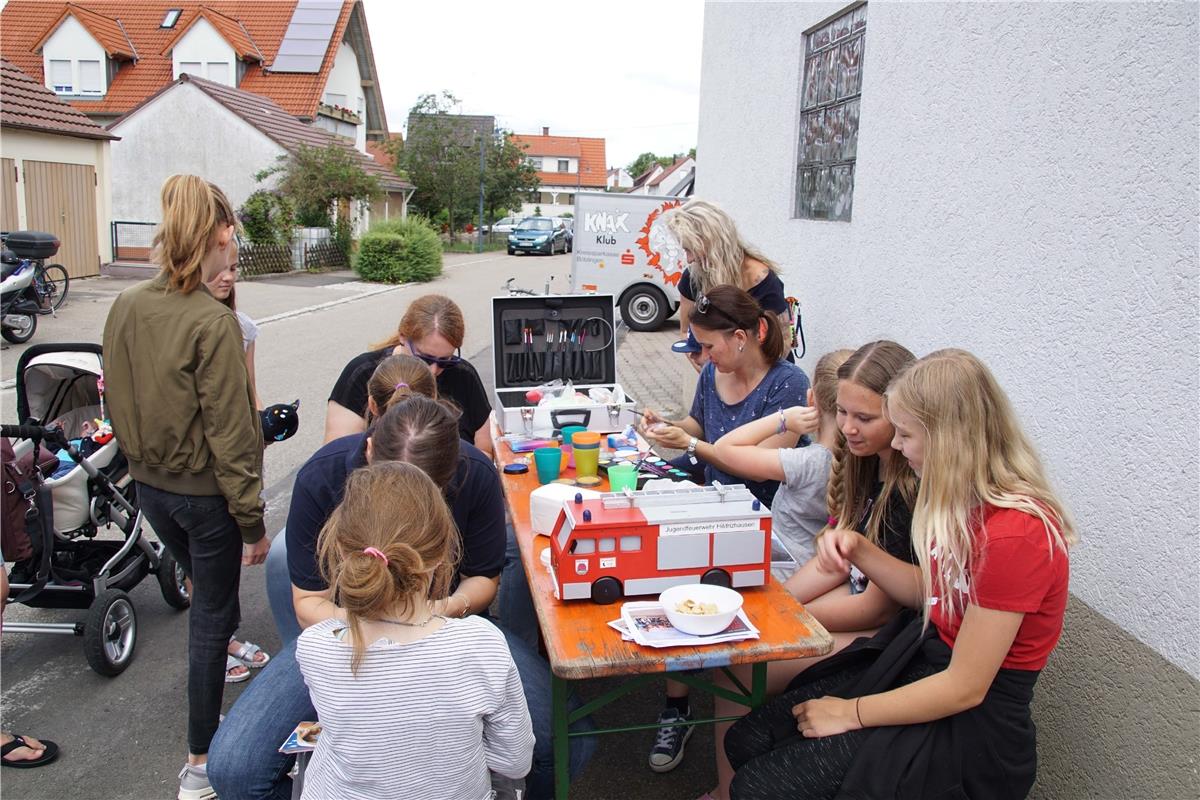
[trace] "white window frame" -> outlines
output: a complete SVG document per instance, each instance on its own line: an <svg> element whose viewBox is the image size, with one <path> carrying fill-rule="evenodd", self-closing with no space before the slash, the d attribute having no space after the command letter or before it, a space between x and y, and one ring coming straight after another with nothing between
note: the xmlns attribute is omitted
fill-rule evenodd
<svg viewBox="0 0 1200 800"><path fill-rule="evenodd" d="M186 73L196 77L204 78L203 67L203 62L185 62L181 61L179 65L179 75Z"/></svg>
<svg viewBox="0 0 1200 800"><path fill-rule="evenodd" d="M50 86L56 94L74 94L73 64L71 60L51 59L49 63L49 70ZM63 78L62 71L65 64L65 76L68 82L58 82Z"/></svg>
<svg viewBox="0 0 1200 800"><path fill-rule="evenodd" d="M230 66L229 62L205 62L205 76L208 80L226 85L229 85L230 73ZM213 72L214 67L222 68L225 74L220 78L214 77Z"/></svg>
<svg viewBox="0 0 1200 800"><path fill-rule="evenodd" d="M79 94L87 96L100 96L104 94L104 80L103 65L101 61L92 59L82 59L77 62L79 71ZM89 85L89 76L85 75L85 65L95 65L94 80Z"/></svg>

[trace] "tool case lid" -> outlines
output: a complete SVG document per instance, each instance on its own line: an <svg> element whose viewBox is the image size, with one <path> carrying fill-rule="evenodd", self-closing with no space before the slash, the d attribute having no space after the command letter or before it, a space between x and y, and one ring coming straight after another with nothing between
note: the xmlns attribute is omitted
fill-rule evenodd
<svg viewBox="0 0 1200 800"><path fill-rule="evenodd" d="M527 389L552 381L553 377L536 380L507 380L505 356L529 352L523 343L513 343L510 335L506 341L505 322L509 323L509 331L523 328L522 321L542 321L543 333L533 335L532 353L546 353L548 334L553 340L552 347L559 347L559 333L577 326L588 330L581 345L584 352L599 354L601 367L596 378L574 381L575 385L616 384L616 357L615 297L610 294L531 295L493 297L493 352L495 384L496 389Z"/></svg>

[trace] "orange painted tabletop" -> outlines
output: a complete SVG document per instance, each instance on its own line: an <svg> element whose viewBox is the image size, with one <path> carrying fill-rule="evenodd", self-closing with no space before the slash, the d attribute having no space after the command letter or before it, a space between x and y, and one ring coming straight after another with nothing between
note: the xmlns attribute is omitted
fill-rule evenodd
<svg viewBox="0 0 1200 800"><path fill-rule="evenodd" d="M589 600L561 601L554 596L553 580L541 561L541 552L550 547L550 538L531 532L529 494L540 485L531 462L527 474L500 474L545 645L554 674L563 679L574 680L598 677L721 667L729 665L781 660L827 654L832 648L832 636L772 577L766 586L738 589L744 599L743 611L760 632L760 639L698 647L651 648L622 640L621 635L606 623L620 617L620 602L602 606ZM493 426L494 452L499 468L531 454L514 454L507 443L499 441L499 430ZM631 600L654 600L654 595L627 599ZM596 490L608 491L607 480ZM567 470L563 477L572 477L573 471Z"/></svg>

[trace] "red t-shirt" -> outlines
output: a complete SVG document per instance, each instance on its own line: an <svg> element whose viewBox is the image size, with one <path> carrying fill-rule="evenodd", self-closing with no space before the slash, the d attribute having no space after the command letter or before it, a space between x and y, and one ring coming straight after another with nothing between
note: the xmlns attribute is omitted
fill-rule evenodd
<svg viewBox="0 0 1200 800"><path fill-rule="evenodd" d="M953 649L967 602L988 609L1024 613L1024 619L1001 668L1041 670L1059 639L1068 593L1069 564L1067 554L1052 543L1042 522L1035 516L1017 510L987 506L984 512L983 524L977 533L973 562L968 571L967 586L957 585L954 591L970 593L956 604L934 597L930 611L930 620L945 643ZM936 575L937 563L935 552L931 565Z"/></svg>

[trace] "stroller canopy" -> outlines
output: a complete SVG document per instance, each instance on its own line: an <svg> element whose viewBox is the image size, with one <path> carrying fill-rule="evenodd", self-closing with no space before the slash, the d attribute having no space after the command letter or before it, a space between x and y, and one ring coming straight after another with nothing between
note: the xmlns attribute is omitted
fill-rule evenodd
<svg viewBox="0 0 1200 800"><path fill-rule="evenodd" d="M17 408L20 423L36 420L40 424L45 424L71 411L100 404L98 381L102 374L102 347L97 343L44 343L28 348L18 360L16 382Z"/></svg>

